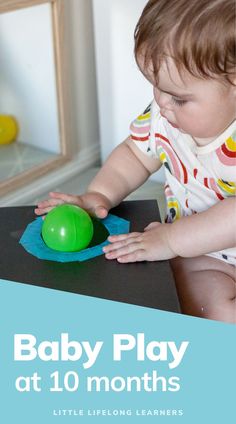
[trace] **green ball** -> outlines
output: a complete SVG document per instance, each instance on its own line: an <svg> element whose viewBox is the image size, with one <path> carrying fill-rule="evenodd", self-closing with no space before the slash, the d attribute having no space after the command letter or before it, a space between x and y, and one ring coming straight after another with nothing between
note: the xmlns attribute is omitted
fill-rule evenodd
<svg viewBox="0 0 236 424"><path fill-rule="evenodd" d="M59 251L68 252L79 251L87 247L92 239L93 235L93 223L88 213L80 207L73 205L64 204L56 207L47 214L44 220L42 228L42 237L46 245L50 248Z"/></svg>

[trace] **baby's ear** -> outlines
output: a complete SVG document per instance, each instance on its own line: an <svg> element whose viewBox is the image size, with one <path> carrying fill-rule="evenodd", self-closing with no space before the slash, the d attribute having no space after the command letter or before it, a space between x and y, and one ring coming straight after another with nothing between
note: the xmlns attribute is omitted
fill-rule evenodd
<svg viewBox="0 0 236 424"><path fill-rule="evenodd" d="M235 103L236 101L236 79L234 82L233 91L233 95L235 99Z"/></svg>
<svg viewBox="0 0 236 424"><path fill-rule="evenodd" d="M235 74L228 76L228 86L231 86L229 87L231 94L231 95L235 102L236 102L236 74Z"/></svg>
<svg viewBox="0 0 236 424"><path fill-rule="evenodd" d="M236 74L234 74L229 77L231 84L235 87L233 87L235 90L235 94L236 92Z"/></svg>

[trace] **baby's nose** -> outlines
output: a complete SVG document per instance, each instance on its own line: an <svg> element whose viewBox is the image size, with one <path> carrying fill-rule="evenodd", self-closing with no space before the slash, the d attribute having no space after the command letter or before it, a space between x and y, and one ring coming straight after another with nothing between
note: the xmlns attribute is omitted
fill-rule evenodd
<svg viewBox="0 0 236 424"><path fill-rule="evenodd" d="M163 109L168 109L171 103L170 100L170 95L166 93L160 93L158 100L158 104L160 108L160 109L165 110Z"/></svg>

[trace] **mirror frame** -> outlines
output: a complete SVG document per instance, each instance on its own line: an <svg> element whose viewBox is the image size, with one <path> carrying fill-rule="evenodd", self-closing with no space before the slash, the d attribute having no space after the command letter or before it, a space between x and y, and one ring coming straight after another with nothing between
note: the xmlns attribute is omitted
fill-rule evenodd
<svg viewBox="0 0 236 424"><path fill-rule="evenodd" d="M9 12L28 7L35 6L47 3L51 4L52 12L53 39L56 87L57 93L57 103L59 123L60 143L60 153L56 158L44 161L44 162L5 180L0 182L0 196L5 195L46 174L49 172L54 170L69 160L71 156L70 139L70 132L69 117L70 119L67 83L66 79L68 72L66 65L68 61L66 57L65 38L65 15L64 11L65 5L65 0L1 0L0 5L0 13Z"/></svg>

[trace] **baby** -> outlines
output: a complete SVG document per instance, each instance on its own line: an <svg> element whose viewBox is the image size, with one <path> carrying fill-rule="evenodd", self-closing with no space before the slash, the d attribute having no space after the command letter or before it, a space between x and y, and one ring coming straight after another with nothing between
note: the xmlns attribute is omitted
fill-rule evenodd
<svg viewBox="0 0 236 424"><path fill-rule="evenodd" d="M139 68L153 86L154 100L131 125L131 135L114 150L83 195L77 196L60 193L50 193L50 199L39 203L35 212L40 216L58 204L67 203L77 204L100 218L106 217L109 209L120 203L124 198L147 180L149 176L164 166L166 178L165 190L167 207L166 223L154 222L149 224L142 233L131 233L109 237L110 244L104 248L106 259L115 259L121 263L170 259L182 310L186 314L232 323L236 323L236 206L235 202L236 180L236 80L235 57L235 0L149 0L140 18L135 31L135 55Z"/></svg>

